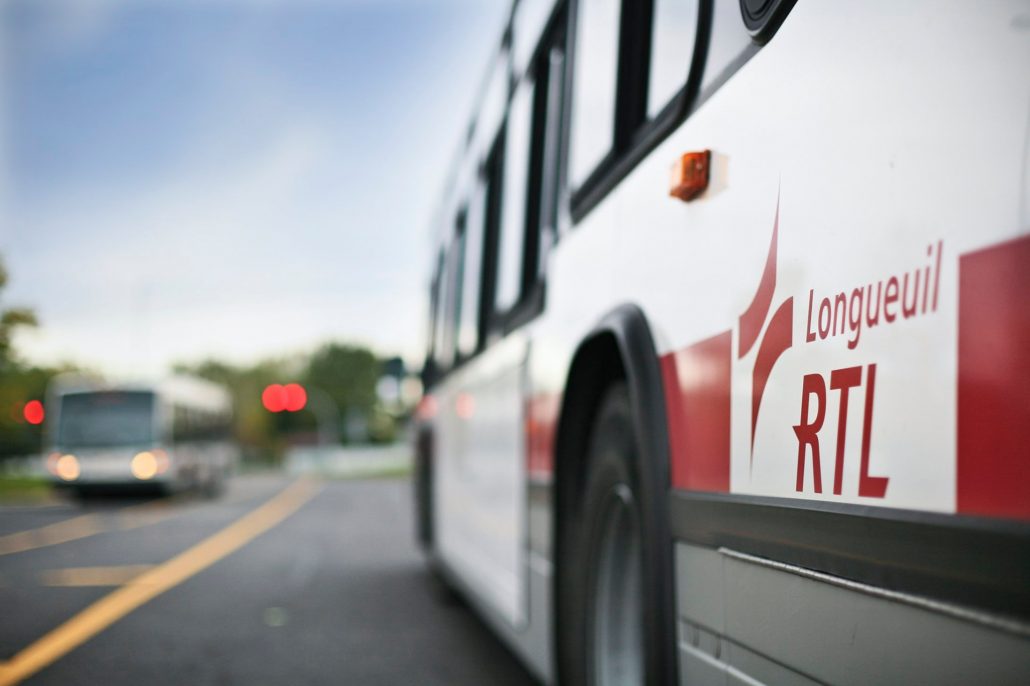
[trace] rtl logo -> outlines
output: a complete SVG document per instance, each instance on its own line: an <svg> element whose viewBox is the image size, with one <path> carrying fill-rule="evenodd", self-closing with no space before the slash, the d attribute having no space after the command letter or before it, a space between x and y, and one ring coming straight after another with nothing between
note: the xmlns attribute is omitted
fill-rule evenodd
<svg viewBox="0 0 1030 686"><path fill-rule="evenodd" d="M793 426L798 442L796 489L799 493L804 490L807 455L811 454L814 491L822 494L821 456L819 434L826 422L827 390L826 379L820 374L808 374L803 377L800 424ZM849 401L852 390L862 386L863 369L860 365L831 371L829 378L829 389L839 393L839 407L837 419L835 463L833 486L833 494L841 496L842 492ZM858 492L858 496L881 498L885 497L888 481L888 477L870 476L869 470L870 443L876 374L876 364L865 366L864 402ZM812 407L814 403L815 409L812 417Z"/></svg>

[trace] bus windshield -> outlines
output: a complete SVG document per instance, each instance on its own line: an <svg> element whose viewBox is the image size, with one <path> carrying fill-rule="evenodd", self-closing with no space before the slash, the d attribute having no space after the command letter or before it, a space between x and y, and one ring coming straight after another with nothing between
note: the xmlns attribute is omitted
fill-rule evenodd
<svg viewBox="0 0 1030 686"><path fill-rule="evenodd" d="M59 423L58 442L64 446L113 446L146 443L154 440L154 393L139 391L108 391L102 392L77 393L65 395L62 400Z"/></svg>

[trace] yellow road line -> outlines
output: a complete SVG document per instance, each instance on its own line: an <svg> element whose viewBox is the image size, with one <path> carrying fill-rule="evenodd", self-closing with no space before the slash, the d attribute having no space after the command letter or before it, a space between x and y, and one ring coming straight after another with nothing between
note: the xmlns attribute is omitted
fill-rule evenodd
<svg viewBox="0 0 1030 686"><path fill-rule="evenodd" d="M184 501L183 497L172 497L120 508L114 511L93 513L82 515L39 528L0 536L0 556L21 552L77 540L116 529L121 530L129 530L158 523L172 516L188 511L172 507ZM221 504L234 504L240 500L228 499Z"/></svg>
<svg viewBox="0 0 1030 686"><path fill-rule="evenodd" d="M58 544L91 536L106 530L102 517L94 513L79 516L35 529L0 536L0 556Z"/></svg>
<svg viewBox="0 0 1030 686"><path fill-rule="evenodd" d="M296 511L316 494L319 487L311 481L299 479L262 505L215 534L177 556L141 575L128 584L110 593L18 653L6 663L0 664L0 686L9 686L29 677L79 646L146 602L180 584L240 548Z"/></svg>
<svg viewBox="0 0 1030 686"><path fill-rule="evenodd" d="M145 515L150 511L154 512L153 516L145 519L145 524L153 523L168 516L170 512L161 512L167 506L168 501L151 502L125 507L111 513L92 513L75 517L35 529L0 536L0 556L59 544L84 538L108 531L111 527L107 524L105 515L117 515L118 527L124 529L133 528L133 523L141 514ZM144 524L134 524L139 527Z"/></svg>
<svg viewBox="0 0 1030 686"><path fill-rule="evenodd" d="M100 586L120 586L128 583L140 575L152 569L154 565L135 565L109 566L69 568L45 570L40 574L40 580L43 585L65 587Z"/></svg>

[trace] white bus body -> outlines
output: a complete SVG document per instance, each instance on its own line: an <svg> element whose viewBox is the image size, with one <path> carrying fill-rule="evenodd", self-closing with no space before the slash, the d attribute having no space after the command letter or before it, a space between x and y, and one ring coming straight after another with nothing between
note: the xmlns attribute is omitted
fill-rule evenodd
<svg viewBox="0 0 1030 686"><path fill-rule="evenodd" d="M1030 3L1018 0L885 3L754 0L522 2L516 3L438 214L426 379L417 452L420 535L432 558L544 681L575 683L1018 683L1030 673L1030 125ZM634 438L627 505L637 538L639 605L628 605L631 648L606 661L605 565L603 545L593 551L589 491L605 446L597 445L599 409L615 386L627 388ZM689 202L670 196L670 171L686 152L708 165L706 185Z"/></svg>
<svg viewBox="0 0 1030 686"><path fill-rule="evenodd" d="M129 384L111 385L73 378L57 379L48 392L46 469L57 485L80 491L99 488L151 488L168 492L191 488L203 488L214 494L220 491L234 467L237 457L231 434L232 403L228 392L218 385L195 378L175 376L155 384Z"/></svg>

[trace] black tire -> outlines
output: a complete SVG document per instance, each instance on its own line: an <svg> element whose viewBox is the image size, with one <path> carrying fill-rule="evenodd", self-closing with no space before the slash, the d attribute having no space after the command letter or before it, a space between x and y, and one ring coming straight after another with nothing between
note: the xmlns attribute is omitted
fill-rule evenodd
<svg viewBox="0 0 1030 686"><path fill-rule="evenodd" d="M466 605L465 597L452 581L450 577L439 561L430 557L427 561L427 569L432 596L437 603L445 607L457 607Z"/></svg>
<svg viewBox="0 0 1030 686"><path fill-rule="evenodd" d="M626 383L620 382L609 387L600 400L588 441L582 495L562 516L564 547L559 565L559 666L561 683L576 686L603 684L667 684L671 682L669 646L673 644L664 618L662 604L668 602L666 562L671 541L660 532L649 530L644 514L650 504L644 501L639 436ZM610 599L627 597L625 606Z"/></svg>
<svg viewBox="0 0 1030 686"><path fill-rule="evenodd" d="M413 489L416 539L424 551L432 551L434 542L433 517L432 456L431 452L432 442L432 433L427 427L419 430L415 452L415 460L413 480Z"/></svg>
<svg viewBox="0 0 1030 686"><path fill-rule="evenodd" d="M200 491L203 497L213 500L221 497L225 493L228 476L227 470L220 468L216 468L210 472L201 486Z"/></svg>

